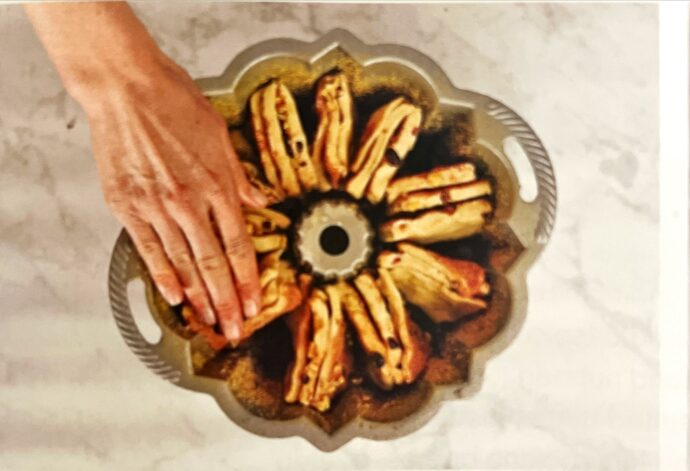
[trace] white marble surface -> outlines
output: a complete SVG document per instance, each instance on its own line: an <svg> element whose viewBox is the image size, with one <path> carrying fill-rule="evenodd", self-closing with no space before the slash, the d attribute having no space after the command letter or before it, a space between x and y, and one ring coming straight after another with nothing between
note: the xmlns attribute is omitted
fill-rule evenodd
<svg viewBox="0 0 690 471"><path fill-rule="evenodd" d="M483 389L474 399L446 404L436 418L414 435L384 444L357 439L335 453L322 454L300 439L267 440L250 435L229 422L209 397L176 388L149 373L126 348L111 319L106 292L107 259L119 227L104 207L90 154L87 122L78 107L68 98L18 6L0 7L0 470L69 469L202 469L283 469L463 468L506 469L648 470L657 468L658 379L656 319L658 242L657 14L655 5L529 4L384 6L177 4L143 4L136 8L164 49L195 76L218 74L231 57L250 44L279 35L311 40L333 27L346 27L367 42L398 42L416 47L440 63L456 85L492 95L517 110L537 131L553 158L559 186L559 215L553 239L529 278L531 296L527 322L514 344L490 364Z"/></svg>

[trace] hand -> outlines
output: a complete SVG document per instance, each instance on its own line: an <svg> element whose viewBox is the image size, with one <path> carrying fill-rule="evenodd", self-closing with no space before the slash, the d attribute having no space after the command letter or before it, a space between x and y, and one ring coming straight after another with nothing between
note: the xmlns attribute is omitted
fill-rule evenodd
<svg viewBox="0 0 690 471"><path fill-rule="evenodd" d="M160 57L155 64L147 68L146 79L139 81L111 80L108 87L101 87L99 94L81 100L89 118L94 151L107 204L128 231L161 293L170 304L178 304L186 297L205 322L212 324L217 320L225 336L234 342L240 337L243 316L252 317L258 313L261 301L255 252L246 230L240 202L256 207L266 205L265 197L248 183L241 165L230 143L224 120L213 109L186 73L166 57Z"/></svg>
<svg viewBox="0 0 690 471"><path fill-rule="evenodd" d="M258 207L267 203L262 194L248 184L242 167L230 143L225 123L201 94L187 73L164 55L128 5L123 2L34 3L25 6L28 15L70 94L82 105L89 118L94 151L106 200L115 215L126 227L161 293L170 304L178 304L186 297L204 321L210 324L218 322L224 335L234 342L240 337L243 318L258 314L261 302L257 266L253 246L246 232L241 203Z"/></svg>

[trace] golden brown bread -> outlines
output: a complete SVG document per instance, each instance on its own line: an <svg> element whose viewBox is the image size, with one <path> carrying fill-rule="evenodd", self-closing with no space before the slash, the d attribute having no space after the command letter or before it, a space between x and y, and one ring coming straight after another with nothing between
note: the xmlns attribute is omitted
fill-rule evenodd
<svg viewBox="0 0 690 471"><path fill-rule="evenodd" d="M385 299L395 326L403 351L401 362L402 378L404 383L408 384L414 381L425 368L430 352L429 339L425 337L422 331L411 319L405 307L403 299L389 272L383 269L377 270L379 276L377 283Z"/></svg>
<svg viewBox="0 0 690 471"><path fill-rule="evenodd" d="M395 284L407 301L420 307L436 322L445 322L452 321L486 308L486 302L482 297L489 294L491 288L485 279L485 272L481 266L472 262L448 258L414 245L400 243L397 252L385 251L378 256L378 265L389 272Z"/></svg>
<svg viewBox="0 0 690 471"><path fill-rule="evenodd" d="M287 247L287 236L283 234L267 234L269 235L252 236L251 238L255 252L259 254L276 251L283 250Z"/></svg>
<svg viewBox="0 0 690 471"><path fill-rule="evenodd" d="M280 230L284 230L288 228L291 221L287 216L275 210L267 208L255 208L243 207L243 212L247 228L247 232L252 236L261 236L270 234Z"/></svg>
<svg viewBox="0 0 690 471"><path fill-rule="evenodd" d="M427 172L408 176L395 179L388 185L386 193L386 199L389 204L394 202L400 195L414 191L427 190L456 185L473 181L477 179L475 166L472 163L466 162L437 167Z"/></svg>
<svg viewBox="0 0 690 471"><path fill-rule="evenodd" d="M415 212L428 209L435 208L449 204L461 202L484 196L490 195L492 191L490 183L486 180L478 180L469 183L436 189L416 191L402 194L391 204L387 208L388 214L392 214L404 212Z"/></svg>
<svg viewBox="0 0 690 471"><path fill-rule="evenodd" d="M389 220L380 226L379 230L381 238L384 242L413 241L423 244L428 244L441 241L454 240L470 236L481 231L493 207L487 199L478 199L466 202L449 205L441 209L432 209L417 213L409 217L401 217Z"/></svg>
<svg viewBox="0 0 690 471"><path fill-rule="evenodd" d="M309 154L307 142L292 94L282 83L274 80L255 92L250 99L250 108L255 139L266 178L273 187L279 188L289 196L298 196L302 191L314 188L317 184L316 174Z"/></svg>
<svg viewBox="0 0 690 471"><path fill-rule="evenodd" d="M370 273L365 273L354 280L357 290L342 280L338 285L345 311L355 330L361 345L367 355L366 370L374 382L384 389L389 389L397 385L412 383L424 369L430 350L428 340L423 333L410 318L400 294L390 278L385 273L376 280Z"/></svg>
<svg viewBox="0 0 690 471"><path fill-rule="evenodd" d="M343 73L332 73L326 75L319 80L316 93L316 109L319 120L313 147L313 159L318 181L318 186L321 191L326 191L333 187L338 187L341 180L347 176L349 163L349 152L353 129L353 103L347 79Z"/></svg>
<svg viewBox="0 0 690 471"><path fill-rule="evenodd" d="M293 335L293 344L295 351L295 360L287 375L285 397L286 402L299 402L304 405L323 411L330 409L332 398L347 385L347 378L351 369L351 359L346 346L346 328L337 291L330 285L325 290L313 289L307 301L299 313L288 321Z"/></svg>
<svg viewBox="0 0 690 471"><path fill-rule="evenodd" d="M403 97L399 97L375 111L369 120L356 155L350 169L353 174L345 186L346 191L359 200L366 193L366 197L373 203L377 203L383 198L387 185L414 145L421 121L421 109L406 101Z"/></svg>
<svg viewBox="0 0 690 471"><path fill-rule="evenodd" d="M294 358L288 370L288 374L286 380L284 397L286 402L293 403L299 399L299 394L302 384L302 379L303 371L307 363L307 353L309 345L309 339L311 331L312 318L309 303L303 303L298 310L291 313L286 316L286 322L291 332L293 344ZM303 274L300 278L300 290L303 299L307 299L311 285L311 277Z"/></svg>

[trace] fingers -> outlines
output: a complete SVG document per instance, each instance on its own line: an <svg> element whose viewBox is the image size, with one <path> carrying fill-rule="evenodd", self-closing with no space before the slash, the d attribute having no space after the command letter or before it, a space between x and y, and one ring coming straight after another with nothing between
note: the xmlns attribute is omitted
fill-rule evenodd
<svg viewBox="0 0 690 471"><path fill-rule="evenodd" d="M177 273L187 299L204 322L210 325L215 324L216 314L203 280L196 266L193 255L188 245L186 238L177 224L162 207L151 213L152 223L162 242L168 259Z"/></svg>
<svg viewBox="0 0 690 471"><path fill-rule="evenodd" d="M268 203L266 196L258 189L250 184L247 178L243 167L233 148L227 133L224 133L226 144L225 146L227 157L231 167L231 172L235 187L242 203L253 208L264 208Z"/></svg>
<svg viewBox="0 0 690 471"><path fill-rule="evenodd" d="M173 267L167 257L160 240L150 225L144 221L131 217L124 221L125 226L137 249L144 261L158 290L167 302L172 305L180 304L183 300L184 296L183 288L179 280Z"/></svg>
<svg viewBox="0 0 690 471"><path fill-rule="evenodd" d="M257 315L261 308L261 294L259 282L259 275L254 248L250 238L245 230L244 217L238 205L233 205L230 198L219 196L212 201L212 209L219 228L226 256L230 263L234 275L236 288L246 317Z"/></svg>
<svg viewBox="0 0 690 471"><path fill-rule="evenodd" d="M243 319L242 312L235 287L235 282L227 258L214 232L206 212L185 210L178 214L178 221L188 241L193 253L197 269L202 278L212 302L218 322L223 333L229 340L236 342L240 339Z"/></svg>

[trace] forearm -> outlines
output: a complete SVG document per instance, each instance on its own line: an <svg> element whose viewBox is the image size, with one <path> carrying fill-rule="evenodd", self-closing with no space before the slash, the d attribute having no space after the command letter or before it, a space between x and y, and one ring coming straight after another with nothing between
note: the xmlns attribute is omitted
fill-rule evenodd
<svg viewBox="0 0 690 471"><path fill-rule="evenodd" d="M58 4L53 3L25 5L25 9L38 35L63 81L68 92L84 105L93 95L117 85L144 81L152 68L159 67L164 56L144 26L125 2L87 2Z"/></svg>

